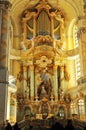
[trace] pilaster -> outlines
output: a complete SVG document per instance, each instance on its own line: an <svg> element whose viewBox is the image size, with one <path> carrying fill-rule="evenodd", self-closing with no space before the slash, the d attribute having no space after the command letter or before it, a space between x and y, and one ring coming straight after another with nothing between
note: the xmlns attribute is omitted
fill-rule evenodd
<svg viewBox="0 0 86 130"><path fill-rule="evenodd" d="M9 29L9 8L11 5L9 1L5 0L0 0L0 124L4 122L3 121L7 119L7 108L8 92L8 53L9 55L8 51L9 43L8 44Z"/></svg>
<svg viewBox="0 0 86 130"><path fill-rule="evenodd" d="M30 67L30 76L31 74L30 79L30 99L33 100L34 100L34 66L32 64Z"/></svg>
<svg viewBox="0 0 86 130"><path fill-rule="evenodd" d="M60 66L60 80L61 86L60 86L63 91L64 89L64 66Z"/></svg>
<svg viewBox="0 0 86 130"><path fill-rule="evenodd" d="M27 66L24 65L23 68L23 89L24 95L25 97L25 92L27 88Z"/></svg>
<svg viewBox="0 0 86 130"><path fill-rule="evenodd" d="M57 69L57 65L55 65L53 66L54 76L54 96L55 100L58 100L58 82Z"/></svg>
<svg viewBox="0 0 86 130"><path fill-rule="evenodd" d="M51 34L54 39L54 27L53 16L51 18Z"/></svg>

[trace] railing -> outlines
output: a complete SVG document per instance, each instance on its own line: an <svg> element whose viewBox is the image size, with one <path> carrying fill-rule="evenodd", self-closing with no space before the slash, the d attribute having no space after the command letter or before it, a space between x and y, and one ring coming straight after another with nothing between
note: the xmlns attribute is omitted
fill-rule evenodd
<svg viewBox="0 0 86 130"><path fill-rule="evenodd" d="M86 77L83 77L77 80L78 85L86 84Z"/></svg>
<svg viewBox="0 0 86 130"><path fill-rule="evenodd" d="M25 128L25 126L29 125L30 121L28 120L25 121L23 120L19 122L18 123L19 128L21 128L21 130L24 130Z"/></svg>
<svg viewBox="0 0 86 130"><path fill-rule="evenodd" d="M55 120L52 120L52 119L47 119L47 120L38 120L36 119L36 120L31 121L31 123L33 126L34 127L34 130L37 128L39 128L39 129L42 128L43 129L44 128L44 130L47 129L49 130L51 128L52 123L54 123ZM86 122L83 121L80 121L80 120L74 120L72 122L74 127L75 127L75 130L84 130L84 128L86 126ZM30 125L30 120L22 121L18 123L20 129L21 128L21 130L24 130L25 126L28 125L29 126ZM65 127L66 124L67 123L67 120L61 120L61 119L59 121ZM39 127L40 127L40 128Z"/></svg>
<svg viewBox="0 0 86 130"><path fill-rule="evenodd" d="M75 127L75 130L84 130L85 125L86 127L86 122L78 120L74 120L73 123Z"/></svg>

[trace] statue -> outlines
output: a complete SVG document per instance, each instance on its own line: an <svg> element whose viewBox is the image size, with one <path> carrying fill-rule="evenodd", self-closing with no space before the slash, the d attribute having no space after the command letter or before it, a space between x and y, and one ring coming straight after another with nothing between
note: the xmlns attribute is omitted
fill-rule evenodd
<svg viewBox="0 0 86 130"><path fill-rule="evenodd" d="M65 65L64 67L64 76L65 80L69 81L70 77L69 79L69 75L67 71L67 67Z"/></svg>
<svg viewBox="0 0 86 130"><path fill-rule="evenodd" d="M39 99L42 99L44 97L48 99L50 98L52 89L51 82L50 78L48 81L44 82L44 81L39 85L38 90L38 95Z"/></svg>
<svg viewBox="0 0 86 130"><path fill-rule="evenodd" d="M46 90L45 89L44 85L42 85L41 90L39 97L41 99L45 98L43 97L48 98L48 95Z"/></svg>
<svg viewBox="0 0 86 130"><path fill-rule="evenodd" d="M29 86L27 86L27 99L29 99Z"/></svg>
<svg viewBox="0 0 86 130"><path fill-rule="evenodd" d="M29 88L28 85L25 91L25 99L29 99Z"/></svg>
<svg viewBox="0 0 86 130"><path fill-rule="evenodd" d="M60 99L63 100L64 100L64 93L62 89L59 90L60 94Z"/></svg>

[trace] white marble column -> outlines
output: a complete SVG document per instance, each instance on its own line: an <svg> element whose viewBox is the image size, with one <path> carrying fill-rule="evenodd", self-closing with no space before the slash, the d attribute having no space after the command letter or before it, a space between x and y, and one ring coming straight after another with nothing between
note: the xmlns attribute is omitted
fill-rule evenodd
<svg viewBox="0 0 86 130"><path fill-rule="evenodd" d="M8 40L9 34L9 28L8 30L9 26L9 11L10 3L6 0L0 0L0 124L3 123L4 119L5 121L7 117L7 107L8 91L8 54L9 56L8 49L9 51L8 46L9 48L8 44L9 45L8 41L10 40Z"/></svg>
<svg viewBox="0 0 86 130"><path fill-rule="evenodd" d="M23 68L23 93L25 97L25 92L27 88L27 66L24 65Z"/></svg>
<svg viewBox="0 0 86 130"><path fill-rule="evenodd" d="M34 15L34 32L33 36L35 39L36 35L36 17Z"/></svg>
<svg viewBox="0 0 86 130"><path fill-rule="evenodd" d="M33 100L34 100L34 66L32 64L30 67L30 99Z"/></svg>
<svg viewBox="0 0 86 130"><path fill-rule="evenodd" d="M7 108L7 118L9 121L10 115L10 91L8 90L9 91L8 95Z"/></svg>
<svg viewBox="0 0 86 130"><path fill-rule="evenodd" d="M64 65L62 66L60 66L60 87L63 91L64 89Z"/></svg>
<svg viewBox="0 0 86 130"><path fill-rule="evenodd" d="M7 96L8 92L8 86L4 83L0 83L0 124L4 122L2 121L5 121L7 118L7 106L8 94Z"/></svg>
<svg viewBox="0 0 86 130"><path fill-rule="evenodd" d="M27 98L30 99L30 67L28 65L27 70Z"/></svg>
<svg viewBox="0 0 86 130"><path fill-rule="evenodd" d="M54 26L53 15L51 18L51 34L54 39Z"/></svg>
<svg viewBox="0 0 86 130"><path fill-rule="evenodd" d="M37 75L35 71L35 99L38 99L37 94Z"/></svg>
<svg viewBox="0 0 86 130"><path fill-rule="evenodd" d="M12 122L16 122L16 118L17 106L15 95L14 93L11 93L10 98L10 121Z"/></svg>
<svg viewBox="0 0 86 130"><path fill-rule="evenodd" d="M52 87L52 91L51 96L54 96L54 75L52 75L51 79Z"/></svg>
<svg viewBox="0 0 86 130"><path fill-rule="evenodd" d="M53 66L54 76L54 87L53 91L54 93L54 97L57 102L58 98L58 82L57 69L57 65L55 65Z"/></svg>

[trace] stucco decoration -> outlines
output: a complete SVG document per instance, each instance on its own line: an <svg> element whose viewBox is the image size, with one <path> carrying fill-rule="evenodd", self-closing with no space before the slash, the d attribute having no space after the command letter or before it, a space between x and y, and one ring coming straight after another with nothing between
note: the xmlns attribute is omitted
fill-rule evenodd
<svg viewBox="0 0 86 130"><path fill-rule="evenodd" d="M42 68L46 68L48 64L51 64L52 62L52 60L47 58L46 56L43 56L39 59L41 60L36 60L36 64L37 64Z"/></svg>

